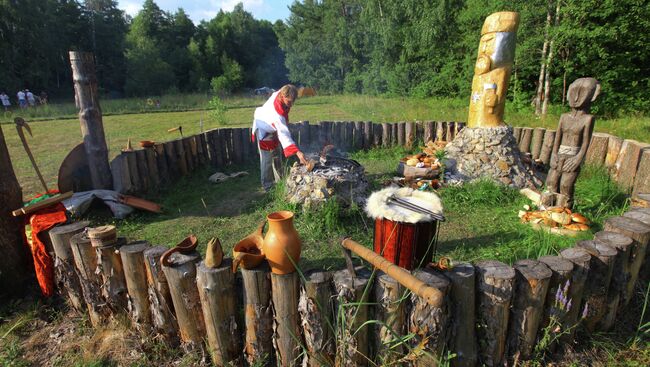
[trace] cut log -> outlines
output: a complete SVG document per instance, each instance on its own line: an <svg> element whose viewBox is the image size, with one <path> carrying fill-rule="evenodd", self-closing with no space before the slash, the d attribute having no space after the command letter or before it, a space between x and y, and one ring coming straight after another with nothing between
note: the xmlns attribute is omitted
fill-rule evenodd
<svg viewBox="0 0 650 367"><path fill-rule="evenodd" d="M611 136L608 141L607 152L605 159L605 166L610 169L615 170L616 163L623 143L623 139L615 136Z"/></svg>
<svg viewBox="0 0 650 367"><path fill-rule="evenodd" d="M538 260L546 265L552 272L546 297L542 320L539 329L538 335L542 338L546 333L550 334L552 339L556 339L559 334L562 330L555 331L556 327L564 328L566 324L566 317L567 311L566 306L574 266L572 262L564 258L557 256L548 255L540 257ZM558 344L557 340L548 347L551 352L555 350ZM574 306L579 308L579 305Z"/></svg>
<svg viewBox="0 0 650 367"><path fill-rule="evenodd" d="M545 165L549 165L555 138L556 132L553 130L546 130L543 140L542 147L539 158Z"/></svg>
<svg viewBox="0 0 650 367"><path fill-rule="evenodd" d="M301 317L301 324L304 335L306 351L305 359L302 366L318 367L316 366L330 366L334 365L335 357L335 343L333 326L334 324L332 297L332 277L329 272L319 271L312 271L305 274L305 282L301 290L299 305L299 310Z"/></svg>
<svg viewBox="0 0 650 367"><path fill-rule="evenodd" d="M446 141L446 135L445 122L441 121L437 121L435 122L436 126L436 141Z"/></svg>
<svg viewBox="0 0 650 367"><path fill-rule="evenodd" d="M600 133L593 133L588 149L585 156L585 163L593 165L604 165L607 152L608 143L611 136L610 134Z"/></svg>
<svg viewBox="0 0 650 367"><path fill-rule="evenodd" d="M451 283L450 300L450 320L451 318L450 330L449 351L458 355L452 361L452 365L460 367L471 366L476 366L477 360L476 319L476 276L474 266L469 263L456 263L452 269L445 274Z"/></svg>
<svg viewBox="0 0 650 367"><path fill-rule="evenodd" d="M63 291L67 296L72 306L79 312L85 313L86 306L84 300L80 280L75 268L74 259L70 240L74 235L83 231L87 228L90 222L82 221L66 225L62 225L52 228L49 232L50 239L54 250L55 256L54 264L55 268L55 278L57 283L57 287Z"/></svg>
<svg viewBox="0 0 650 367"><path fill-rule="evenodd" d="M97 271L98 267L98 263L95 249L92 246L90 241L84 232L80 232L71 237L70 242L74 260L79 276L85 303L89 312L89 318L93 326L97 327L108 322L111 311L101 293L103 281L101 276Z"/></svg>
<svg viewBox="0 0 650 367"><path fill-rule="evenodd" d="M385 148L390 147L392 142L391 137L392 129L390 123L383 123L381 124L382 132L382 146Z"/></svg>
<svg viewBox="0 0 650 367"><path fill-rule="evenodd" d="M203 261L197 267L197 285L201 302L207 335L209 350L214 364L218 366L232 365L237 366L242 364L241 356L240 333L237 325L236 292L234 285L234 275L231 269L232 259L225 259L218 268L208 268Z"/></svg>
<svg viewBox="0 0 650 367"><path fill-rule="evenodd" d="M144 149L140 149L135 151L136 157L138 174L140 179L141 188L140 192L147 193L150 189L151 184L149 179L150 175L147 162L147 158L146 153Z"/></svg>
<svg viewBox="0 0 650 367"><path fill-rule="evenodd" d="M543 143L543 140L546 130L545 128L535 128L532 135L531 150L532 158L537 161L540 157Z"/></svg>
<svg viewBox="0 0 650 367"><path fill-rule="evenodd" d="M592 257L589 265L590 269L586 287L586 291L589 295L585 302L588 305L587 314L584 321L587 328L590 332L594 331L598 323L605 317L608 307L607 293L610 286L617 250L601 242L592 240L577 241L576 247L585 249Z"/></svg>
<svg viewBox="0 0 650 367"><path fill-rule="evenodd" d="M140 177L138 169L137 158L135 151L123 151L121 154L126 156L127 164L129 170L129 174L130 178L132 191L128 193L138 193L142 191L143 187Z"/></svg>
<svg viewBox="0 0 650 367"><path fill-rule="evenodd" d="M155 246L147 249L143 252L147 277L148 295L151 311L153 325L158 333L171 342L176 342L178 330L178 326L174 314L172 301L169 286L162 269L160 258L164 252L169 249L164 246Z"/></svg>
<svg viewBox="0 0 650 367"><path fill-rule="evenodd" d="M538 330L543 317L545 300L552 275L551 271L544 263L534 260L525 259L515 262L514 267L516 273L515 290L510 317L510 323L507 341L508 356L515 360L527 360L531 358L533 353Z"/></svg>
<svg viewBox="0 0 650 367"><path fill-rule="evenodd" d="M623 143L615 165L615 171L614 176L620 187L630 191L633 187L634 181L641 156L642 150L647 147L650 147L650 144L642 143L632 140L625 139Z"/></svg>
<svg viewBox="0 0 650 367"><path fill-rule="evenodd" d="M523 127L521 131L521 137L519 141L519 150L523 153L528 153L530 152L533 130L532 128Z"/></svg>
<svg viewBox="0 0 650 367"><path fill-rule="evenodd" d="M406 137L406 122L400 122L398 123L397 124L397 145L401 147L405 147Z"/></svg>
<svg viewBox="0 0 650 367"><path fill-rule="evenodd" d="M124 270L128 293L130 314L133 325L138 329L142 331L149 331L152 323L148 292L147 275L144 257L144 251L150 247L148 242L144 241L137 241L121 247L119 250Z"/></svg>
<svg viewBox="0 0 650 367"><path fill-rule="evenodd" d="M364 123L361 121L355 121L354 123L353 138L354 140L353 147L356 151L357 150L363 149L364 145Z"/></svg>
<svg viewBox="0 0 650 367"><path fill-rule="evenodd" d="M406 303L404 300L406 289L398 282L383 272L379 272L376 276L374 287L375 319L379 322L373 326L375 336L374 341L376 354L374 361L380 365L388 365L397 363L404 354L405 348L399 344L399 339L405 334L406 324Z"/></svg>
<svg viewBox="0 0 650 367"><path fill-rule="evenodd" d="M633 245L630 254L630 265L629 267L630 275L626 285L621 304L623 307L627 306L633 295L635 285L638 278L640 269L645 259L648 243L650 239L650 227L635 219L620 216L610 218L606 220L603 227L605 231L610 231L620 233L630 237L633 241Z"/></svg>
<svg viewBox="0 0 650 367"><path fill-rule="evenodd" d="M364 146L363 144L364 149L369 149L372 147L374 139L373 130L373 123L370 121L363 122Z"/></svg>
<svg viewBox="0 0 650 367"><path fill-rule="evenodd" d="M444 360L444 356L443 352L446 345L449 328L450 317L447 305L447 298L451 284L447 278L440 273L429 270L421 270L415 270L413 275L424 282L429 286L437 289L443 296L443 301L439 307L433 307L424 299L413 294L411 296L411 308L408 323L409 332L415 335L410 344L413 346L412 352L419 356L413 361L413 366L437 366L440 360Z"/></svg>
<svg viewBox="0 0 650 367"><path fill-rule="evenodd" d="M157 189L160 185L160 178L156 156L155 148L151 147L144 149L146 157L149 176L149 182L152 189Z"/></svg>
<svg viewBox="0 0 650 367"><path fill-rule="evenodd" d="M120 154L113 159L110 164L113 181L113 190L120 193L126 194L132 191L132 186L130 178L130 175L127 158L124 154Z"/></svg>
<svg viewBox="0 0 650 367"><path fill-rule="evenodd" d="M614 326L619 304L625 290L627 280L630 275L629 266L630 254L633 244L633 240L625 235L618 233L606 231L600 231L595 234L594 240L604 244L616 250L617 252L610 284L607 294L607 311L598 326L599 329L608 330Z"/></svg>
<svg viewBox="0 0 650 367"><path fill-rule="evenodd" d="M521 135L522 129L521 127L514 127L512 128L513 132L513 136L514 138L518 145L521 139Z"/></svg>
<svg viewBox="0 0 650 367"><path fill-rule="evenodd" d="M405 128L405 143L407 148L409 148L413 147L416 141L416 132L417 128L415 122L407 122ZM432 140L431 137L431 126L429 126L429 140L426 140L426 136L425 139L425 143L428 141Z"/></svg>
<svg viewBox="0 0 650 367"><path fill-rule="evenodd" d="M253 269L241 269L244 292L245 343L244 349L245 357L249 365L270 366L274 365L273 345L272 341L273 331L273 317L271 301L271 289L270 270L266 264Z"/></svg>
<svg viewBox="0 0 650 367"><path fill-rule="evenodd" d="M283 366L292 366L298 364L301 353L301 349L302 341L300 329L300 319L298 310L298 306L300 287L299 276L297 272L282 275L276 274L271 274L272 295L275 321L274 328L273 342L276 352L276 358L279 364Z"/></svg>
<svg viewBox="0 0 650 367"><path fill-rule="evenodd" d="M185 348L189 349L202 348L202 343L205 336L205 326L200 299L196 283L196 264L201 260L200 255L196 252L185 254L177 252L172 254L169 258L171 265L169 266L161 265L168 283L172 300L178 323L181 339Z"/></svg>
<svg viewBox="0 0 650 367"><path fill-rule="evenodd" d="M378 124L373 124L373 147L377 147L382 146L383 132L383 123L382 125Z"/></svg>
<svg viewBox="0 0 650 367"><path fill-rule="evenodd" d="M561 251L560 256L572 262L574 266L571 278L571 283L568 292L569 301L573 306L566 312L566 318L565 329L569 331L559 339L563 342L572 342L576 326L579 321L579 317L583 311L581 307L584 298L588 296L585 292L585 286L589 270L591 255L582 248L573 247Z"/></svg>
<svg viewBox="0 0 650 367"><path fill-rule="evenodd" d="M122 237L105 242L100 239L93 239L91 231L89 235L92 244L96 251L96 255L98 259L98 265L99 271L102 276L102 293L106 301L114 314L126 313L128 308L127 290L125 277L121 260L119 253L119 248L126 244L126 239Z"/></svg>
<svg viewBox="0 0 650 367"><path fill-rule="evenodd" d="M650 192L650 149L644 149L641 154L641 155L633 187L633 196L638 196L636 195Z"/></svg>
<svg viewBox="0 0 650 367"><path fill-rule="evenodd" d="M357 268L356 277L352 277L347 270L334 271L333 278L336 296L337 322L336 330L337 336L336 366L350 366L367 365L369 360L369 343L370 325L361 326L369 319L369 309L368 302L371 291L370 278L370 272L362 268Z"/></svg>
<svg viewBox="0 0 650 367"><path fill-rule="evenodd" d="M513 295L515 279L515 270L506 264L493 260L486 260L476 264L478 276L477 298L478 296L477 327L479 346L479 358L481 363L487 366L496 366L504 363L507 330L510 312L509 311Z"/></svg>

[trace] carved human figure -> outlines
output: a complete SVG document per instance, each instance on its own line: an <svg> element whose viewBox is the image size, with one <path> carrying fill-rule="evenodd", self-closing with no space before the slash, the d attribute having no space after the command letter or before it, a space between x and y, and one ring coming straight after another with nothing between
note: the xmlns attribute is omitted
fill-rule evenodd
<svg viewBox="0 0 650 367"><path fill-rule="evenodd" d="M567 97L571 111L561 115L554 142L550 164L550 168L546 182L547 190L555 196L553 205L572 208L575 183L584 157L591 139L595 118L590 112L591 103L596 99L600 92L600 84L595 78L579 78L569 85Z"/></svg>

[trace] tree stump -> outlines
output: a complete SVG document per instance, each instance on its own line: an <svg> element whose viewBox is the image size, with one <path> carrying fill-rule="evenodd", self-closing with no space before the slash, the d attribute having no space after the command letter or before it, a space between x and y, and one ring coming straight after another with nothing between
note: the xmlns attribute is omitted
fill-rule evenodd
<svg viewBox="0 0 650 367"><path fill-rule="evenodd" d="M96 252L85 232L81 232L72 236L70 240L71 249L80 280L85 303L89 312L89 318L93 326L97 327L107 322L111 314L111 311L101 292L103 281L101 275L97 272L98 266L98 262Z"/></svg>
<svg viewBox="0 0 650 367"><path fill-rule="evenodd" d="M622 147L623 139L615 136L611 136L608 142L607 151L605 159L605 166L610 169L615 169L615 167L621 147Z"/></svg>
<svg viewBox="0 0 650 367"><path fill-rule="evenodd" d="M237 366L242 364L241 357L240 332L237 325L236 314L237 314L234 281L234 275L231 269L232 259L225 259L218 268L208 268L203 261L197 265L197 285L201 302L207 335L209 350L214 364L218 366L233 365Z"/></svg>
<svg viewBox="0 0 650 367"><path fill-rule="evenodd" d="M521 131L521 137L519 143L519 148L522 153L530 153L531 143L532 139L533 129L531 128L524 127Z"/></svg>
<svg viewBox="0 0 650 367"><path fill-rule="evenodd" d="M516 273L515 290L510 317L510 323L507 343L508 347L508 354L513 360L530 359L533 353L538 330L544 314L544 305L552 273L550 269L542 262L527 259L515 262L514 267Z"/></svg>
<svg viewBox="0 0 650 367"><path fill-rule="evenodd" d="M596 326L607 313L608 306L607 293L610 285L614 263L616 258L617 252L614 248L600 242L592 240L577 241L576 247L585 249L591 256L589 276L586 285L587 289L586 291L589 295L585 302L588 306L585 324L589 331L594 331Z"/></svg>
<svg viewBox="0 0 650 367"><path fill-rule="evenodd" d="M405 128L405 143L407 148L412 148L416 141L416 132L417 128L415 122L407 122ZM429 138L429 140L426 140L426 136L424 143L425 143L431 140L431 126L428 126Z"/></svg>
<svg viewBox="0 0 650 367"><path fill-rule="evenodd" d="M398 123L397 124L397 145L401 147L403 147L407 144L405 144L406 140L406 122L400 122Z"/></svg>
<svg viewBox="0 0 650 367"><path fill-rule="evenodd" d="M334 365L335 357L335 343L333 326L334 320L333 314L331 273L322 271L313 271L305 274L305 282L302 287L299 303L299 310L301 317L301 324L304 335L306 351L307 352L303 366L307 366L314 367L326 365Z"/></svg>
<svg viewBox="0 0 650 367"><path fill-rule="evenodd" d="M450 332L449 351L457 354L457 357L451 361L453 366L463 367L468 366L475 366L477 362L476 319L476 276L474 266L469 263L458 263L449 271L444 273L451 282L450 301L450 321L451 319Z"/></svg>
<svg viewBox="0 0 650 367"><path fill-rule="evenodd" d="M553 147L556 133L554 130L547 130L545 131L539 158L544 165L549 165Z"/></svg>
<svg viewBox="0 0 650 367"><path fill-rule="evenodd" d="M489 366L496 366L504 363L504 358L509 317L509 311L513 295L515 279L515 269L505 264L494 260L480 261L475 265L478 273L477 293L478 299L477 322L477 331L479 343L479 355L480 363Z"/></svg>
<svg viewBox="0 0 650 367"><path fill-rule="evenodd" d="M74 235L83 231L90 223L86 221L82 221L66 225L62 225L52 228L49 232L50 239L54 250L55 256L54 264L55 266L55 276L58 288L64 291L73 307L79 312L85 313L85 304L80 280L75 268L74 259L70 240Z"/></svg>
<svg viewBox="0 0 650 367"><path fill-rule="evenodd" d="M630 274L629 265L630 254L633 244L633 240L625 235L618 233L606 231L600 231L595 234L594 240L615 249L617 253L614 264L610 285L607 294L607 311L598 326L599 329L608 330L612 328L614 324L618 310L618 306L625 290L626 284Z"/></svg>
<svg viewBox="0 0 650 367"><path fill-rule="evenodd" d="M363 268L357 268L356 277L352 277L347 270L334 271L333 278L336 295L337 325L335 329L338 333L337 342L336 365L341 367L350 366L367 365L369 361L369 341L368 337L371 327L367 325L360 329L369 318L369 309L368 302L371 291L370 279L371 273Z"/></svg>
<svg viewBox="0 0 650 367"><path fill-rule="evenodd" d="M377 147L382 146L383 132L383 123L382 125L378 124L373 124L373 147Z"/></svg>
<svg viewBox="0 0 650 367"><path fill-rule="evenodd" d="M610 134L601 133L593 132L590 143L587 151L585 157L585 163L593 165L603 165L607 154L607 150Z"/></svg>
<svg viewBox="0 0 650 367"><path fill-rule="evenodd" d="M124 194L133 191L130 176L127 157L124 154L120 154L113 159L110 164L112 177L113 177L113 190L119 193L123 193Z"/></svg>
<svg viewBox="0 0 650 367"><path fill-rule="evenodd" d="M552 273L550 280L546 297L542 320L539 328L540 332L538 333L541 339L544 333L551 333L551 335L556 335L560 332L556 332L552 329L546 330L552 322L554 324L549 327L554 328L554 325L560 326L560 328L564 328L566 324L566 318L567 310L564 304L563 299L568 295L574 266L572 262L564 258L557 256L548 255L540 257L538 260L548 266ZM554 351L557 346L557 342L553 342L549 347L550 352ZM572 307L579 307L579 305L572 305Z"/></svg>
<svg viewBox="0 0 650 367"><path fill-rule="evenodd" d="M620 216L610 218L606 220L603 227L605 231L610 231L623 234L629 237L633 240L633 245L630 251L630 260L629 273L630 275L623 293L622 304L623 307L627 306L633 295L634 288L639 275L640 269L645 259L647 246L650 239L650 227L635 219Z"/></svg>
<svg viewBox="0 0 650 367"><path fill-rule="evenodd" d="M566 314L566 327L568 332L559 339L563 342L572 342L576 326L579 321L578 316L581 316L582 310L581 309L582 301L589 294L585 294L585 286L589 270L591 256L588 252L581 248L573 247L561 251L560 256L572 262L574 266L571 278L571 284L568 291L568 298L572 305Z"/></svg>
<svg viewBox="0 0 650 367"><path fill-rule="evenodd" d="M100 245L96 246L94 241L91 237L93 247L95 247L99 271L102 276L102 293L106 301L114 314L126 313L128 309L127 289L124 271L119 252L120 247L126 244L126 239L120 236L116 241L106 242L98 241Z"/></svg>
<svg viewBox="0 0 650 367"><path fill-rule="evenodd" d="M144 241L137 241L121 247L119 250L124 270L128 293L130 314L133 325L138 329L142 331L149 331L152 324L150 306L148 296L148 290L147 275L144 257L144 251L150 247L148 242Z"/></svg>
<svg viewBox="0 0 650 367"><path fill-rule="evenodd" d="M196 252L185 254L175 252L169 258L171 265L167 266L163 264L162 268L168 283L173 304L176 315L180 333L181 340L186 349L202 348L202 344L205 333L205 326L200 299L196 283L196 264L201 260L200 255Z"/></svg>
<svg viewBox="0 0 650 367"><path fill-rule="evenodd" d="M443 352L446 345L449 329L450 316L447 304L447 297L450 287L450 282L446 277L439 273L429 270L420 269L415 271L413 275L424 282L429 286L437 289L443 294L444 300L440 307L432 307L426 300L411 293L411 308L408 323L408 328L410 333L414 334L411 344L413 348L411 353L415 353L417 357L412 364L415 366L437 366L440 360L444 360Z"/></svg>
<svg viewBox="0 0 650 367"><path fill-rule="evenodd" d="M405 335L406 323L406 300L405 302L406 289L398 282L383 272L379 272L376 276L374 283L375 320L379 322L373 326L374 342L374 349L376 353L375 362L381 365L388 365L397 363L404 354L404 347L399 345L395 347L390 347L399 343L399 339Z"/></svg>
<svg viewBox="0 0 650 367"><path fill-rule="evenodd" d="M365 149L369 149L372 147L374 139L373 130L373 123L370 121L364 121L363 124L364 143L363 148Z"/></svg>
<svg viewBox="0 0 650 367"><path fill-rule="evenodd" d="M531 149L532 159L537 160L540 158L543 141L543 139L546 129L542 128L534 128L532 136Z"/></svg>
<svg viewBox="0 0 650 367"><path fill-rule="evenodd" d="M245 343L244 350L245 356L249 365L268 366L272 366L274 360L272 339L273 335L273 317L271 301L271 289L270 270L266 264L253 269L241 269L244 292Z"/></svg>
<svg viewBox="0 0 650 367"><path fill-rule="evenodd" d="M300 288L299 276L297 272L281 275L275 274L271 274L272 297L274 312L274 329L273 342L276 352L276 358L280 366L293 366L298 364L302 345L298 307Z"/></svg>
<svg viewBox="0 0 650 367"><path fill-rule="evenodd" d="M175 343L177 340L178 326L174 315L172 299L168 283L163 272L160 260L162 254L169 249L164 246L156 246L146 249L143 253L147 279L148 296L151 310L152 322L156 331L166 339Z"/></svg>

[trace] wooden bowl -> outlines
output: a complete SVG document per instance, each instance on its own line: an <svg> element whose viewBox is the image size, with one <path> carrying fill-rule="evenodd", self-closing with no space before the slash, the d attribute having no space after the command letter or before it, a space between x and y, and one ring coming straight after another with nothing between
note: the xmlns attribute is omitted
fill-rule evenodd
<svg viewBox="0 0 650 367"><path fill-rule="evenodd" d="M141 143L139 143L141 147L146 148L153 147L155 143L154 141L146 140L142 141L139 142Z"/></svg>

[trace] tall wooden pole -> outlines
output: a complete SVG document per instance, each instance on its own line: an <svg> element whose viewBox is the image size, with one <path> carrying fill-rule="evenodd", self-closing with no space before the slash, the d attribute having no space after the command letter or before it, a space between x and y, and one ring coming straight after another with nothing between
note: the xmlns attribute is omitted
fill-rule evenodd
<svg viewBox="0 0 650 367"><path fill-rule="evenodd" d="M33 271L29 261L31 257L27 246L23 244L21 232L24 228L20 219L12 216L11 211L22 207L22 191L14 172L2 130L0 125L0 204L0 250L2 254L0 258L0 297L5 293L16 294L27 288L26 283Z"/></svg>
<svg viewBox="0 0 650 367"><path fill-rule="evenodd" d="M108 151L103 126L101 109L99 103L98 89L94 61L94 54L86 52L69 51L69 55L72 69L76 103L80 110L79 116L84 144L90 170L93 189L112 189L112 178L108 158Z"/></svg>

